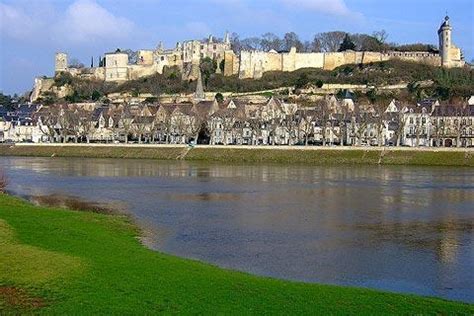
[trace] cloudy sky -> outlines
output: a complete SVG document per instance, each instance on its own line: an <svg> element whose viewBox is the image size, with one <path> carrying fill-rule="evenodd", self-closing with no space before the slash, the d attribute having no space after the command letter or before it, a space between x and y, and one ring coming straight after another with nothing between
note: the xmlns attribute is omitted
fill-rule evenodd
<svg viewBox="0 0 474 316"><path fill-rule="evenodd" d="M315 33L336 30L358 33L371 33L376 30L385 29L391 42L407 43L420 42L437 44L437 29L447 11L451 18L454 29L453 40L462 49L468 61L474 59L474 0L263 0L49 0L0 0L0 91L5 93L24 92L32 87L34 77L44 75L52 76L54 69L54 52L59 51L68 51L70 58L77 58L85 64L90 63L91 56L95 57L119 47L136 49L156 47L159 41L163 41L166 47L171 47L181 40L206 37L211 33L221 37L226 30L239 33L241 37L258 36L266 32L282 35L286 32L293 31L299 34L302 39L311 39Z"/></svg>

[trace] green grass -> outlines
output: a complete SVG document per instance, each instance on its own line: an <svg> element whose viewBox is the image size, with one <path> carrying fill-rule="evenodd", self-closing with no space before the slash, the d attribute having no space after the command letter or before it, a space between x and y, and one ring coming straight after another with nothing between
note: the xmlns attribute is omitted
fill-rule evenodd
<svg viewBox="0 0 474 316"><path fill-rule="evenodd" d="M277 149L269 147L264 147L256 149L247 149L230 146L223 148L211 148L204 146L198 146L186 153L185 160L191 160L242 163L272 163L326 165L355 164L388 165L413 165L436 166L467 166L474 167L474 150L466 150L437 151L433 150L399 150L395 148L385 148L382 156L382 149L375 149L367 150L360 148L348 150L343 150L336 147L332 149L301 150L301 146L293 149ZM187 150L186 147L134 147L112 146L100 146L94 147L86 145L82 146L0 146L0 156L73 157L96 158L126 158L149 159L160 159L175 160L182 152Z"/></svg>
<svg viewBox="0 0 474 316"><path fill-rule="evenodd" d="M362 289L282 281L222 269L206 264L151 251L142 246L136 238L138 231L125 217L120 216L38 207L12 196L0 195L0 314L29 312L51 314L149 314L153 313L210 314L358 314L474 314L474 306L466 304L438 299L388 293ZM21 297L21 304L11 304L14 295ZM15 289L14 294L6 295L6 289Z"/></svg>

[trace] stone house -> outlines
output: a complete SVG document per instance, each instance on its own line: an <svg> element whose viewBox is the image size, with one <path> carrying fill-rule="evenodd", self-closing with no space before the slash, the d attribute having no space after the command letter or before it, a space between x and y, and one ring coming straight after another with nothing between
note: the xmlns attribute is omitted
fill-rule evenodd
<svg viewBox="0 0 474 316"><path fill-rule="evenodd" d="M472 147L474 144L474 128L473 124L474 116L474 105L441 105L435 107L431 117L432 133L432 146L437 147L441 146L448 147Z"/></svg>

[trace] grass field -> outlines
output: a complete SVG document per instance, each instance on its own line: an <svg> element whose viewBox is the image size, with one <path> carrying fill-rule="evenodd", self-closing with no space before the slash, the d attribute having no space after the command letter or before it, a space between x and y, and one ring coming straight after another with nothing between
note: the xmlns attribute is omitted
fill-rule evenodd
<svg viewBox="0 0 474 316"><path fill-rule="evenodd" d="M155 313L204 314L330 314L474 314L474 305L429 298L380 292L372 290L282 281L222 269L206 264L151 251L142 246L137 238L138 230L123 216L37 207L15 197L0 194L0 314L32 312L50 314L148 314Z"/></svg>
<svg viewBox="0 0 474 316"><path fill-rule="evenodd" d="M79 146L50 146L46 145L10 146L2 145L0 149L0 156L76 157L93 158L121 158L154 159L176 159L224 162L281 163L323 165L356 164L389 165L457 166L474 166L474 150L419 150L391 148L382 149L373 147L365 148L322 148L314 147L310 148L298 147L256 147L216 146L212 147L206 146L198 146L190 150L185 146L96 146L83 145Z"/></svg>

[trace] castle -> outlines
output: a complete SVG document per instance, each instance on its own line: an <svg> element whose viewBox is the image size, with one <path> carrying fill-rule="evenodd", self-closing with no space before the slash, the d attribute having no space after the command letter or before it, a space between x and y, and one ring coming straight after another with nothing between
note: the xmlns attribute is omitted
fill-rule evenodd
<svg viewBox="0 0 474 316"><path fill-rule="evenodd" d="M135 63L129 63L129 55L125 52L123 52L118 49L114 52L106 53L99 63L99 67L81 68L68 66L68 57L66 53L56 53L55 64L55 73L67 72L75 76L79 76L85 78L93 78L113 82L123 82L158 73L162 74L165 67L177 66L181 71L183 75L183 79L197 79L198 71L198 66L202 58L210 58L216 61L219 65L224 58L224 52L231 50L230 35L226 33L222 41L216 40L212 35L205 41L191 40L177 43L174 49L164 49L161 42L155 50L137 50L137 59ZM217 71L220 71L219 66Z"/></svg>
<svg viewBox="0 0 474 316"><path fill-rule="evenodd" d="M197 79L200 59L208 57L216 61L218 65L217 72L222 71L220 66L223 61L223 75L228 76L238 75L240 79L251 78L256 79L262 77L265 72L272 71L293 71L303 68L316 68L330 70L346 64L364 64L395 59L425 63L436 66L449 67L461 67L465 64L460 50L452 42L452 27L448 16L446 16L438 31L439 43L439 53L422 51L416 52L401 52L397 51L379 52L353 51L318 53L298 53L294 47L288 52L282 53L274 51L242 51L239 55L232 51L230 38L227 32L222 40L216 40L211 36L205 41L192 40L179 43L172 49L164 49L162 43L155 50L138 50L136 63L129 63L129 55L119 50L107 54L100 60L99 67L81 68L68 66L68 58L66 53L57 53L55 61L55 73L67 72L75 76L90 78L113 82L123 82L158 73L162 73L165 67L175 66L179 68L184 79Z"/></svg>

